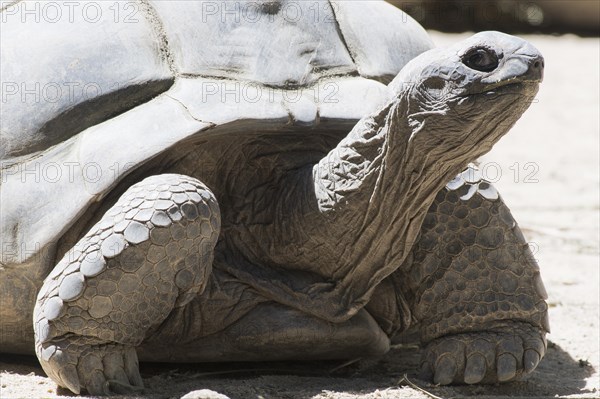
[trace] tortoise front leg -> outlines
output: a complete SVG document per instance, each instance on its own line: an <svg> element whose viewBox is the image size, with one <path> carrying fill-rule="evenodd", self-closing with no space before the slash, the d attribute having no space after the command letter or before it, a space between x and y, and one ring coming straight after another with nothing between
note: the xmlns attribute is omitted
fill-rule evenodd
<svg viewBox="0 0 600 399"><path fill-rule="evenodd" d="M421 322L421 338L426 346L422 362L422 374L440 384L459 383L492 383L512 380L532 371L544 355L546 347L545 335L549 330L547 315L546 293L540 275L539 268L517 224L495 189L488 183L480 179L476 170L470 168L439 193L424 222L420 238L413 251L412 265L408 272L413 316Z"/></svg>
<svg viewBox="0 0 600 399"><path fill-rule="evenodd" d="M88 233L65 255L45 281L39 294L34 312L34 324L37 355L46 373L59 384L78 394L82 388L92 395L128 392L144 386L138 370L136 347L166 319L173 309L185 305L204 289L212 264L214 247L219 233L220 217L218 206L213 194L198 180L180 175L161 175L148 178L130 188Z"/></svg>
<svg viewBox="0 0 600 399"><path fill-rule="evenodd" d="M471 169L439 192L424 221L419 238L411 253L402 266L378 287L366 308L390 335L403 330L412 322L419 323L421 340L425 347L422 359L422 377L440 384L461 383L492 383L512 380L533 371L544 355L546 347L545 334L549 332L546 297L538 266L520 230L507 207L490 184L472 175L478 173ZM464 183L465 178L474 183Z"/></svg>

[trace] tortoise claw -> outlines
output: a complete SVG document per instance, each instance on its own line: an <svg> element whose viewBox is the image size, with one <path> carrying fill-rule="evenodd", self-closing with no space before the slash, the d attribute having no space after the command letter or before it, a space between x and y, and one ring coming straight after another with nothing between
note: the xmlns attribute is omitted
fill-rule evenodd
<svg viewBox="0 0 600 399"><path fill-rule="evenodd" d="M80 394L80 383L76 367L70 364L63 367L59 372L59 378L62 383L62 385L76 394Z"/></svg>
<svg viewBox="0 0 600 399"><path fill-rule="evenodd" d="M527 349L529 350L526 350L523 358L524 368L526 373L530 373L536 368L539 363L541 359L540 355L539 354L536 350L532 349Z"/></svg>
<svg viewBox="0 0 600 399"><path fill-rule="evenodd" d="M497 362L497 377L499 382L504 382L512 380L516 376L517 368L517 359L511 354L506 353L499 356Z"/></svg>
<svg viewBox="0 0 600 399"><path fill-rule="evenodd" d="M481 382L485 376L487 371L486 360L484 356L480 353L476 353L468 357L465 369L464 376L464 382L468 384L475 384Z"/></svg>
<svg viewBox="0 0 600 399"><path fill-rule="evenodd" d="M110 395L111 393L108 382L106 381L105 377L101 371L95 370L89 377L86 384L86 388L87 392L91 395L100 395L104 396L106 395Z"/></svg>
<svg viewBox="0 0 600 399"><path fill-rule="evenodd" d="M143 381L139 371L139 364L138 360L137 353L134 348L126 348L124 355L124 369L126 373L129 380L134 387L144 387Z"/></svg>
<svg viewBox="0 0 600 399"><path fill-rule="evenodd" d="M452 383L456 374L457 370L457 365L455 359L450 355L445 355L440 358L436 364L435 370L434 381L435 384L443 385L447 385Z"/></svg>

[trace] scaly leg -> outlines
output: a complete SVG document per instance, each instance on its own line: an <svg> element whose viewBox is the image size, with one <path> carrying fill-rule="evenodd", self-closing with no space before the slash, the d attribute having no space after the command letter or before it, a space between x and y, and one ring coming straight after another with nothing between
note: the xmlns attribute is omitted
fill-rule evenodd
<svg viewBox="0 0 600 399"><path fill-rule="evenodd" d="M39 294L34 312L34 324L37 355L46 373L59 384L76 393L85 388L91 395L131 392L144 386L138 370L136 347L164 321L172 310L185 305L203 290L212 267L213 253L220 227L220 214L216 200L208 188L196 179L180 175L161 175L151 177L131 187L88 233L65 255L45 281Z"/></svg>
<svg viewBox="0 0 600 399"><path fill-rule="evenodd" d="M409 257L402 266L379 286L366 308L389 334L404 330L410 323L419 323L421 340L425 346L422 363L422 376L439 384L462 383L492 383L512 380L532 371L544 355L546 346L545 335L549 330L547 315L546 294L537 264L520 230L508 209L494 188L479 177L477 170L469 169L442 190L429 210L422 227L420 236Z"/></svg>

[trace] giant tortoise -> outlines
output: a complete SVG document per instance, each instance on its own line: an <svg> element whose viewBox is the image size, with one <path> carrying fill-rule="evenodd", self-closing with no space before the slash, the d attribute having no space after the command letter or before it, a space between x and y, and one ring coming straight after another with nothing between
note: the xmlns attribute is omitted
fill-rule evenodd
<svg viewBox="0 0 600 399"><path fill-rule="evenodd" d="M179 362L326 359L381 355L389 349L391 340L411 327L418 331L423 347L421 375L438 383L494 383L512 380L532 371L545 353L548 328L546 297L538 267L517 224L496 190L469 164L492 148L526 110L543 77L543 57L525 40L496 32L482 32L449 48L434 49L428 35L417 23L387 3L327 0L301 1L286 0L213 2L144 0L135 3L77 2L88 14L64 11L32 20L30 11L41 4L29 1L11 2L2 9L1 63L2 79L1 189L0 352L36 354L49 377L75 393L107 394L142 388L137 360ZM115 4L134 7L115 14Z"/></svg>

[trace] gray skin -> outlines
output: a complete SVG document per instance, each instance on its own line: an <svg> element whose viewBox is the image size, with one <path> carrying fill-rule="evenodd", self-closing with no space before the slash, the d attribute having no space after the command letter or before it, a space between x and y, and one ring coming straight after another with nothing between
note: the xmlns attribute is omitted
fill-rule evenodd
<svg viewBox="0 0 600 399"><path fill-rule="evenodd" d="M527 109L543 76L543 57L526 41L496 32L484 32L447 49L433 49L411 60L387 86L389 97L375 110L343 133L351 120L333 120L299 139L303 126L279 127L271 118L240 134L248 126L228 126L227 131L176 145L141 164L110 188L69 227L54 250L58 262L40 287L33 315L36 354L49 377L75 393L106 394L136 391L144 386L138 370L138 356L143 360L180 362L344 358L385 354L391 339L413 326L419 329L423 347L422 375L438 384L507 382L533 371L545 353L548 328L546 297L538 268L519 229L497 192L470 167L460 174L469 163L490 150ZM195 105L181 90L172 94L192 114ZM12 337L1 348L10 348ZM108 127L118 128L118 120Z"/></svg>

